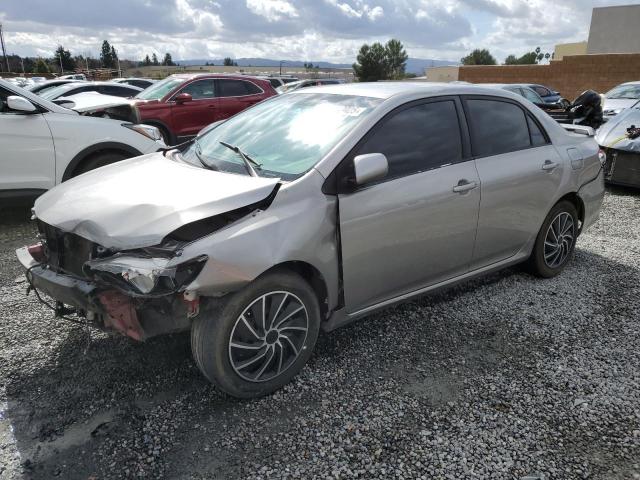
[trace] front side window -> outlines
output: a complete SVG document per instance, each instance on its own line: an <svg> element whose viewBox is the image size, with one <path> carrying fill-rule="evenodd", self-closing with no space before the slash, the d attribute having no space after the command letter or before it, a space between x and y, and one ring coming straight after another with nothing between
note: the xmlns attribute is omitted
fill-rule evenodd
<svg viewBox="0 0 640 480"><path fill-rule="evenodd" d="M448 100L416 105L399 111L386 118L370 133L365 141L357 150L356 155L372 153L383 153L387 158L390 169L386 179L396 178L458 162L462 160L462 142L458 117L454 101Z"/></svg>
<svg viewBox="0 0 640 480"><path fill-rule="evenodd" d="M523 109L515 104L503 101L484 99L469 99L466 103L474 155L478 157L496 155L524 149L531 146L528 124Z"/></svg>
<svg viewBox="0 0 640 480"><path fill-rule="evenodd" d="M203 80L199 80L191 83L180 90L179 94L185 93L190 94L193 100L204 99L210 99L215 97L214 79L205 79Z"/></svg>
<svg viewBox="0 0 640 480"><path fill-rule="evenodd" d="M248 174L240 156L220 142L239 148L261 166L255 169L260 176L280 177L285 180L292 180L304 174L326 155L354 126L364 118L380 103L381 99L359 96L320 94L298 94L274 97L232 117L199 138L182 154L185 160L193 164L236 173Z"/></svg>

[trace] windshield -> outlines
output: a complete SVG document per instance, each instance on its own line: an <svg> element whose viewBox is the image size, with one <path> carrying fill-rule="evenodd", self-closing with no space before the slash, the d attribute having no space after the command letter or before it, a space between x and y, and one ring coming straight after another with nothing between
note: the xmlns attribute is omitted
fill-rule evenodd
<svg viewBox="0 0 640 480"><path fill-rule="evenodd" d="M235 116L203 135L182 154L186 161L198 165L203 164L213 169L248 174L241 156L219 142L237 147L259 165L254 168L259 176L279 177L285 180L293 180L309 170L362 119L380 103L380 99L366 97L317 93L308 93L275 97Z"/></svg>
<svg viewBox="0 0 640 480"><path fill-rule="evenodd" d="M635 85L621 85L614 88L607 93L605 97L609 99L640 99L640 83Z"/></svg>
<svg viewBox="0 0 640 480"><path fill-rule="evenodd" d="M135 98L147 100L160 100L175 88L184 82L185 78L171 77L167 77L167 78L151 85L134 97Z"/></svg>

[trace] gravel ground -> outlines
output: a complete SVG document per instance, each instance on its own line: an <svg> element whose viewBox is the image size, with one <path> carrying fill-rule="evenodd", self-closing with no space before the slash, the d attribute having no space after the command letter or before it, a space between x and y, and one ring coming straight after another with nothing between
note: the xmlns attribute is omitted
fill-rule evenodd
<svg viewBox="0 0 640 480"><path fill-rule="evenodd" d="M268 398L242 402L227 397L205 382L191 360L188 334L172 335L137 345L125 338L92 332L89 339L83 327L57 320L31 296L26 297L13 249L30 241L34 233L24 210L0 211L0 478L140 478L211 479L252 478L640 479L640 191L615 189L608 191L600 221L580 238L574 261L560 277L541 281L514 268L464 285L453 290L387 310L351 326L320 337L314 357L292 384Z"/></svg>

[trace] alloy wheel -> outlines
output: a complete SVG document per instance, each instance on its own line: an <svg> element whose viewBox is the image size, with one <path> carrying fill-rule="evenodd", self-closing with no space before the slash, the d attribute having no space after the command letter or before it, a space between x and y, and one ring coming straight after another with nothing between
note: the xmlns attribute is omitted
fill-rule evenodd
<svg viewBox="0 0 640 480"><path fill-rule="evenodd" d="M245 380L252 382L263 382L273 379L288 369L296 360L304 348L309 326L309 320L306 308L302 301L293 293L285 291L273 291L258 297L247 307L237 319L231 332L229 344L229 360L236 374Z"/></svg>
<svg viewBox="0 0 640 480"><path fill-rule="evenodd" d="M546 265L550 268L557 268L565 263L571 251L575 238L575 224L572 216L566 212L560 212L549 225L545 238L544 245L544 260Z"/></svg>

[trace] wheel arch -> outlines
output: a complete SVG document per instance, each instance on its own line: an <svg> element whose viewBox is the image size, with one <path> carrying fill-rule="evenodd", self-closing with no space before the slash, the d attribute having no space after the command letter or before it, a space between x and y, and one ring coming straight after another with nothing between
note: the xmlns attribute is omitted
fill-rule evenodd
<svg viewBox="0 0 640 480"><path fill-rule="evenodd" d="M577 193L578 192L571 192L566 194L557 201L554 206L558 203L562 201L568 201L574 205L578 214L578 218L582 226L585 219L585 206L583 201Z"/></svg>
<svg viewBox="0 0 640 480"><path fill-rule="evenodd" d="M169 138L171 143L176 143L176 137L173 132L171 128L164 122L160 120L153 118L155 119L143 120L139 123L143 124L153 126L160 129L162 131L166 132Z"/></svg>
<svg viewBox="0 0 640 480"><path fill-rule="evenodd" d="M62 182L70 179L85 160L98 153L111 152L123 153L131 156L132 157L142 155L142 152L129 145L118 142L103 142L87 147L74 156L70 163L67 166L62 177Z"/></svg>
<svg viewBox="0 0 640 480"><path fill-rule="evenodd" d="M303 261L288 261L275 265L264 272L260 276L277 271L287 271L295 273L299 275L306 281L307 281L317 296L321 312L321 317L323 321L328 318L329 309L328 304L328 289L326 281L324 277L320 271L310 263Z"/></svg>

